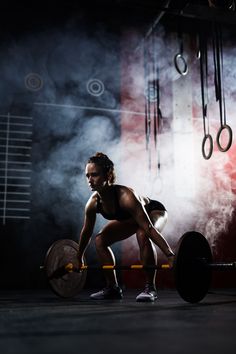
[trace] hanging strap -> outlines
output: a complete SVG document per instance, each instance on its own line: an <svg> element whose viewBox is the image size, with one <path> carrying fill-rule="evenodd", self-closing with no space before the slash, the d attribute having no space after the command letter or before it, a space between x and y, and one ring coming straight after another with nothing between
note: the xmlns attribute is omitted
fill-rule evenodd
<svg viewBox="0 0 236 354"><path fill-rule="evenodd" d="M149 48L148 43L144 42L144 74L145 94L145 126L146 144L146 148L148 151L150 141L151 127L151 108L150 104L151 96L149 81L150 70L149 61Z"/></svg>
<svg viewBox="0 0 236 354"><path fill-rule="evenodd" d="M153 62L154 60L155 78L154 82L155 94L155 99L156 97L154 108L155 113L154 116L154 139L157 157L157 171L160 172L161 165L160 158L160 135L162 119L162 116L160 108L160 95L159 74L159 69L156 57L157 55L155 40L156 37L154 37L154 55Z"/></svg>
<svg viewBox="0 0 236 354"><path fill-rule="evenodd" d="M150 145L151 131L151 119L152 117L151 110L152 92L150 84L150 79L152 76L152 72L150 48L150 38L148 38L144 44L144 72L145 94L145 123L146 145L146 149L148 152L148 161L149 171L151 168L151 149Z"/></svg>
<svg viewBox="0 0 236 354"><path fill-rule="evenodd" d="M202 109L203 124L204 130L204 135L205 135L210 132L209 131L209 123L207 129L206 128L207 109L208 99L207 95L208 89L208 71L207 66L208 68L207 51L207 42L203 35L201 35L200 40L200 53L201 51L200 60L200 68L201 88Z"/></svg>
<svg viewBox="0 0 236 354"><path fill-rule="evenodd" d="M144 73L144 86L145 90L144 94L145 98L145 127L146 145L146 149L148 149L149 138L148 135L148 101L147 94L148 96L147 75L147 47L146 42L144 42L143 49L143 55Z"/></svg>
<svg viewBox="0 0 236 354"><path fill-rule="evenodd" d="M187 75L188 71L188 66L186 61L183 55L183 36L182 29L180 21L181 21L181 19L180 17L178 24L178 36L179 48L179 52L175 55L174 60L175 67L179 74L183 76Z"/></svg>
<svg viewBox="0 0 236 354"><path fill-rule="evenodd" d="M222 67L221 62L221 52L220 37L220 33L218 25L214 23L213 26L213 47L214 57L215 71L214 69L215 75L215 91L216 99L219 103L220 121L220 123L221 127L224 123L223 110L222 104L223 100L222 93L222 80L221 75L222 75L221 71Z"/></svg>
<svg viewBox="0 0 236 354"><path fill-rule="evenodd" d="M199 37L200 59L200 71L201 87L202 109L203 127L204 131L204 135L202 143L202 153L203 157L207 160L211 157L213 150L213 141L212 137L209 132L209 122L207 109L208 99L208 61L207 38L205 34L203 33L199 33ZM206 145L207 141L209 144L209 150L207 154L206 152ZM206 122L207 120L207 124L206 126Z"/></svg>
<svg viewBox="0 0 236 354"><path fill-rule="evenodd" d="M220 127L217 133L216 140L217 145L220 151L224 152L228 151L232 144L233 136L231 127L227 124L226 117L225 90L224 92L223 69L223 53L222 34L222 30L220 24L213 23L212 28L213 45L213 49L215 73L215 85L216 101L219 100L220 123ZM222 146L221 141L221 135L223 130L227 130L228 134L228 141L225 147Z"/></svg>
<svg viewBox="0 0 236 354"><path fill-rule="evenodd" d="M158 95L157 88L158 82L157 75L157 71L156 54L155 35L155 31L153 31L152 36L152 75L153 95L153 130L155 147L156 147L157 141L157 128L158 108L158 100L157 93Z"/></svg>

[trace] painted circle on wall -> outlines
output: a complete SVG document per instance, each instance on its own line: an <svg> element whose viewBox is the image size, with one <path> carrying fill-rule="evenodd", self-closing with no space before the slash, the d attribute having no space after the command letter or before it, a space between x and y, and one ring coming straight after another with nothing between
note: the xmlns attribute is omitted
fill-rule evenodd
<svg viewBox="0 0 236 354"><path fill-rule="evenodd" d="M97 97L102 95L103 94L105 89L104 85L102 81L98 79L90 79L89 81L88 79L86 86L87 90L90 95L97 96Z"/></svg>
<svg viewBox="0 0 236 354"><path fill-rule="evenodd" d="M36 73L30 73L26 75L24 80L26 88L31 91L36 91L40 90L43 86L43 81L40 75Z"/></svg>

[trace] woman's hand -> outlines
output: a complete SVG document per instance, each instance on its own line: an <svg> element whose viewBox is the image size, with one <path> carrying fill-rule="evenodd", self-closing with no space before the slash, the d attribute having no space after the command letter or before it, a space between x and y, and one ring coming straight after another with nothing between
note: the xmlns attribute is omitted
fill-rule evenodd
<svg viewBox="0 0 236 354"><path fill-rule="evenodd" d="M82 257L78 255L78 270L81 271L81 268L84 264L83 258Z"/></svg>
<svg viewBox="0 0 236 354"><path fill-rule="evenodd" d="M168 262L171 269L173 268L175 259L175 255L174 254L170 254L167 258L168 258Z"/></svg>

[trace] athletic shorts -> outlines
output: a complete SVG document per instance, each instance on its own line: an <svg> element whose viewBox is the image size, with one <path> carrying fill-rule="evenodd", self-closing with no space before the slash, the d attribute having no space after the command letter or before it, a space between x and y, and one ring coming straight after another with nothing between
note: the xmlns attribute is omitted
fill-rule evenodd
<svg viewBox="0 0 236 354"><path fill-rule="evenodd" d="M166 209L162 203L158 201L150 199L149 198L150 202L149 203L145 205L145 208L148 213L154 210L165 211L166 211Z"/></svg>

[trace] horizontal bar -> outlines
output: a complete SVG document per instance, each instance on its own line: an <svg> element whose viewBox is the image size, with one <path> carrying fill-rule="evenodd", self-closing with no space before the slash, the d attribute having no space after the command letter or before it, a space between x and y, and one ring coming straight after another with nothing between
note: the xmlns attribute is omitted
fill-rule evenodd
<svg viewBox="0 0 236 354"><path fill-rule="evenodd" d="M153 269L171 269L170 265L168 264L156 265L142 265L138 264L128 265L103 265L99 266L95 265L82 265L81 268L77 268L71 263L67 263L69 264L65 265L65 270L69 272L78 272L81 270L138 270L146 269L144 270ZM236 268L236 262L225 263L205 263L204 261L204 266L219 270L234 269Z"/></svg>
<svg viewBox="0 0 236 354"><path fill-rule="evenodd" d="M11 199L13 200L7 199L0 199L0 202L13 203L30 203L30 200L21 200Z"/></svg>
<svg viewBox="0 0 236 354"><path fill-rule="evenodd" d="M0 140L7 141L15 141L28 142L32 142L32 139L22 138L16 138L10 137L7 139L4 137L0 137Z"/></svg>
<svg viewBox="0 0 236 354"><path fill-rule="evenodd" d="M14 161L8 160L7 162L8 166L10 164L21 164L19 165L23 164L30 165L32 164L32 162L18 161ZM0 161L0 163L6 163L6 161Z"/></svg>
<svg viewBox="0 0 236 354"><path fill-rule="evenodd" d="M0 219L30 219L30 216L15 216L3 215L5 216L1 215L0 214Z"/></svg>
<svg viewBox="0 0 236 354"><path fill-rule="evenodd" d="M17 156L28 157L32 156L30 154L16 153L12 153L6 152L8 153L4 152L0 152L0 156L1 155L7 156L5 155L12 156Z"/></svg>
<svg viewBox="0 0 236 354"><path fill-rule="evenodd" d="M99 266L87 265L82 265L81 268L79 268L75 267L72 263L69 263L64 267L67 272L78 272L82 270L138 270L142 269L140 270L146 269L144 270L153 269L169 269L171 268L169 264L163 264L159 266L149 265L142 265L138 264L128 265L103 265Z"/></svg>
<svg viewBox="0 0 236 354"><path fill-rule="evenodd" d="M16 184L10 183L12 184L7 183L8 188L9 187L17 187L28 188L32 186L28 184ZM0 183L0 186L5 186L6 184L4 184Z"/></svg>
<svg viewBox="0 0 236 354"><path fill-rule="evenodd" d="M236 261L226 262L215 262L209 263L207 259L205 258L196 258L196 266L199 265L199 266L202 265L206 267L211 268L214 270L223 270L232 269L236 269Z"/></svg>
<svg viewBox="0 0 236 354"><path fill-rule="evenodd" d="M4 192L0 191L0 195L31 195L31 193L29 192L9 192L11 191Z"/></svg>
<svg viewBox="0 0 236 354"><path fill-rule="evenodd" d="M24 119L28 119L32 120L34 118L30 116L21 116L13 115L9 114L11 115L0 115L0 117L7 118L15 118Z"/></svg>
<svg viewBox="0 0 236 354"><path fill-rule="evenodd" d="M32 123L28 124L30 123L19 123L9 122L9 124L6 122L0 122L0 125L6 125L13 126L11 125L20 126L32 127L33 125Z"/></svg>
<svg viewBox="0 0 236 354"><path fill-rule="evenodd" d="M145 112L140 112L124 110L114 109L89 106L82 106L63 104L50 103L38 102L33 103L36 105L44 106L59 107L72 109L71 108L86 110L90 110L103 111L101 112L107 111L105 112L123 113L135 115L145 116Z"/></svg>
<svg viewBox="0 0 236 354"><path fill-rule="evenodd" d="M218 270L224 270L222 271L229 269L236 269L236 262L228 262L230 263L224 262L218 262L214 263L211 263L207 264L207 266L213 269Z"/></svg>
<svg viewBox="0 0 236 354"><path fill-rule="evenodd" d="M32 149L32 147L31 146L27 146L15 145L8 145L8 148L24 149ZM0 149L2 146L2 148L6 148L6 145L0 145Z"/></svg>
<svg viewBox="0 0 236 354"><path fill-rule="evenodd" d="M0 130L0 133L4 133L17 134L27 134L32 135L32 132L27 131L23 131L9 130Z"/></svg>
<svg viewBox="0 0 236 354"><path fill-rule="evenodd" d="M16 177L14 176L15 177L11 176L4 177L6 176L0 176L0 179L7 179L9 182L9 179L18 179L16 180L20 179L24 179L22 180L27 179L28 180L32 178L28 177L23 177L17 176Z"/></svg>
<svg viewBox="0 0 236 354"><path fill-rule="evenodd" d="M7 207L3 208L0 208L0 210L13 211L30 211L30 209L28 208L12 208Z"/></svg>
<svg viewBox="0 0 236 354"><path fill-rule="evenodd" d="M22 172L26 173L24 172L30 173L33 171L29 169L24 169L10 168L0 168L0 171L16 172Z"/></svg>

